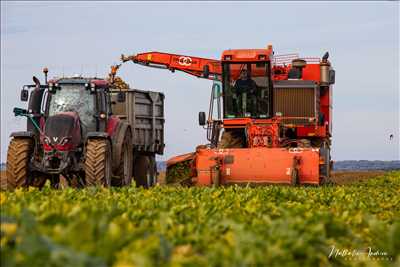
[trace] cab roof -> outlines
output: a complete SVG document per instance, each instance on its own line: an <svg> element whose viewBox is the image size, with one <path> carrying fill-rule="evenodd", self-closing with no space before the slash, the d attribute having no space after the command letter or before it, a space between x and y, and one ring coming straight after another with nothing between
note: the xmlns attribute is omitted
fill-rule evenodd
<svg viewBox="0 0 400 267"><path fill-rule="evenodd" d="M272 54L272 48L270 49L232 49L223 51L221 58L222 61L258 61L262 60L269 61Z"/></svg>

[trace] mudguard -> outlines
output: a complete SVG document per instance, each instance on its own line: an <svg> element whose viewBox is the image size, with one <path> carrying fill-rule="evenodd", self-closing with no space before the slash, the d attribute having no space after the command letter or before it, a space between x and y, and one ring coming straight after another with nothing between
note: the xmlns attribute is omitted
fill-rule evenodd
<svg viewBox="0 0 400 267"><path fill-rule="evenodd" d="M109 133L103 132L89 132L87 135L86 139L97 138L101 138L108 139L110 138L108 134Z"/></svg>
<svg viewBox="0 0 400 267"><path fill-rule="evenodd" d="M32 138L34 137L34 133L30 131L17 131L19 132L14 132L10 134L10 137L14 137L17 138L21 137L26 138Z"/></svg>

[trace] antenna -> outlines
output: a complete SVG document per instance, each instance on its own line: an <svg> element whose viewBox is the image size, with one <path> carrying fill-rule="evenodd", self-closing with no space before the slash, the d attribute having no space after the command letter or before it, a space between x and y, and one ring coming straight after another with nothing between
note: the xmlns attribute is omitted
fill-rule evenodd
<svg viewBox="0 0 400 267"><path fill-rule="evenodd" d="M80 77L82 77L83 73L83 64L81 64L81 68Z"/></svg>
<svg viewBox="0 0 400 267"><path fill-rule="evenodd" d="M62 76L64 79L64 66L62 66Z"/></svg>
<svg viewBox="0 0 400 267"><path fill-rule="evenodd" d="M48 82L48 69L49 68L45 67L43 68L43 72L45 76L45 84L49 83Z"/></svg>
<svg viewBox="0 0 400 267"><path fill-rule="evenodd" d="M98 77L97 76L97 63L95 66L95 77L94 78Z"/></svg>

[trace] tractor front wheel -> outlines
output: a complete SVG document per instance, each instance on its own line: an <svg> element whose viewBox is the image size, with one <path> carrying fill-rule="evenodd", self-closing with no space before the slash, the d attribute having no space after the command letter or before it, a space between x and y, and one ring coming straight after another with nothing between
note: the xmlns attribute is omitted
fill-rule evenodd
<svg viewBox="0 0 400 267"><path fill-rule="evenodd" d="M31 139L23 138L13 138L10 142L7 155L6 172L6 189L13 189L28 186L29 164L30 157L33 150L33 142Z"/></svg>
<svg viewBox="0 0 400 267"><path fill-rule="evenodd" d="M109 187L111 183L112 166L111 165L111 150L110 141L103 139L93 139L88 141L86 149L85 170L85 175L86 185L91 186L100 186Z"/></svg>

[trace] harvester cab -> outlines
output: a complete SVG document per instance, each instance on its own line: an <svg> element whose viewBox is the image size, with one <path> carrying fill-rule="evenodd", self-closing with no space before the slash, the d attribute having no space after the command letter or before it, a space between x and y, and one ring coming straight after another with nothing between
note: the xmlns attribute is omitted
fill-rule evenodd
<svg viewBox="0 0 400 267"><path fill-rule="evenodd" d="M272 112L272 90L271 67L270 55L273 51L265 49L260 50L228 50L223 53L221 62L222 68L221 81L214 81L212 88L209 112L207 122L207 137L210 142L212 148L218 147L225 147L229 143L234 143L240 147L246 147L247 126L252 122L258 119L267 119L271 118ZM236 124L228 130L229 126L225 130L222 136L226 138L229 134L229 139L236 139L234 140L220 140L220 132L226 122ZM199 117L205 116L202 111Z"/></svg>

